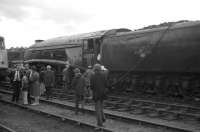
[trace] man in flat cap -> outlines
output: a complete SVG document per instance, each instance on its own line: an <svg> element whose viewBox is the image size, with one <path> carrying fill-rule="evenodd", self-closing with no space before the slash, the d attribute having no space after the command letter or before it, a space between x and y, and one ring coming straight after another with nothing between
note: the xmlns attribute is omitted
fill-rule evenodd
<svg viewBox="0 0 200 132"><path fill-rule="evenodd" d="M93 68L94 69L94 73L91 77L91 81L90 82L91 88L93 92L93 99L95 103L96 116L97 120L97 125L99 126L103 126L103 122L105 122L105 116L103 110L103 101L104 101L106 97L107 85L107 81L106 77L101 68L101 65L99 64L95 64Z"/></svg>
<svg viewBox="0 0 200 132"><path fill-rule="evenodd" d="M47 65L47 69L44 75L44 80L46 91L46 99L50 99L52 96L52 89L55 85L55 75L54 71L51 70L51 66L49 65Z"/></svg>

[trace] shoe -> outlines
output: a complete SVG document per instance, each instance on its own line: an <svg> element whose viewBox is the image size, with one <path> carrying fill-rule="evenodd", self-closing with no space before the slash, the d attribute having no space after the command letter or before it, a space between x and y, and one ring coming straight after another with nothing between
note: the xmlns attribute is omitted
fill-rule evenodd
<svg viewBox="0 0 200 132"><path fill-rule="evenodd" d="M95 126L95 130L101 130L103 126L104 127L103 125L98 125L98 123L96 128Z"/></svg>
<svg viewBox="0 0 200 132"><path fill-rule="evenodd" d="M100 130L102 128L98 127L95 127L95 130Z"/></svg>
<svg viewBox="0 0 200 132"><path fill-rule="evenodd" d="M34 105L39 105L39 103L34 103L30 105L36 106Z"/></svg>

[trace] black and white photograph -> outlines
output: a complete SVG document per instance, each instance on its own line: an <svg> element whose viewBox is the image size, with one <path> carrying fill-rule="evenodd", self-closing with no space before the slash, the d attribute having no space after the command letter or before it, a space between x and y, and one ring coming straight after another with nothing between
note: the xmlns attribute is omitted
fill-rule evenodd
<svg viewBox="0 0 200 132"><path fill-rule="evenodd" d="M200 1L196 0L0 0L0 132L200 132Z"/></svg>

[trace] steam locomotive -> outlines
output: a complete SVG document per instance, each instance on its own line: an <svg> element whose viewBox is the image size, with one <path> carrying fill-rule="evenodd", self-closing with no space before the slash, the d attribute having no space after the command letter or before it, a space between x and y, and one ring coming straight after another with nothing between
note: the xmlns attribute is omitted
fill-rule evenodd
<svg viewBox="0 0 200 132"><path fill-rule="evenodd" d="M121 92L123 91L139 93L147 93L165 95L188 97L200 96L200 21L194 21L192 22L186 22L170 24L170 25L157 28L147 29L135 31L132 31L128 29L115 29L77 35L60 37L38 42L31 46L25 53L25 59L27 63L43 65L51 64L59 74L61 72L67 60L74 67L78 67L82 69L86 68L89 65L99 62L107 68L110 73L109 80L111 85L109 89Z"/></svg>

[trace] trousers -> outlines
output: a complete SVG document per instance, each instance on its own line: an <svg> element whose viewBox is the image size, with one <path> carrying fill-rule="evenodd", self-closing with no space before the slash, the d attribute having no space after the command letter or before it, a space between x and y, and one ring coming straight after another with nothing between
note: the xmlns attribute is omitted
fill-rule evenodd
<svg viewBox="0 0 200 132"><path fill-rule="evenodd" d="M103 100L99 100L95 101L95 108L96 114L97 124L98 126L102 126L102 125L105 120L105 116L103 110Z"/></svg>
<svg viewBox="0 0 200 132"><path fill-rule="evenodd" d="M23 99L23 104L28 104L28 101L27 96L28 92L27 91L23 91L22 93Z"/></svg>
<svg viewBox="0 0 200 132"><path fill-rule="evenodd" d="M48 99L52 97L52 87L50 86L46 86L46 98Z"/></svg>
<svg viewBox="0 0 200 132"><path fill-rule="evenodd" d="M18 102L19 100L20 92L21 82L19 81L14 81L13 84L14 93L13 91L12 101L15 102L13 101Z"/></svg>

